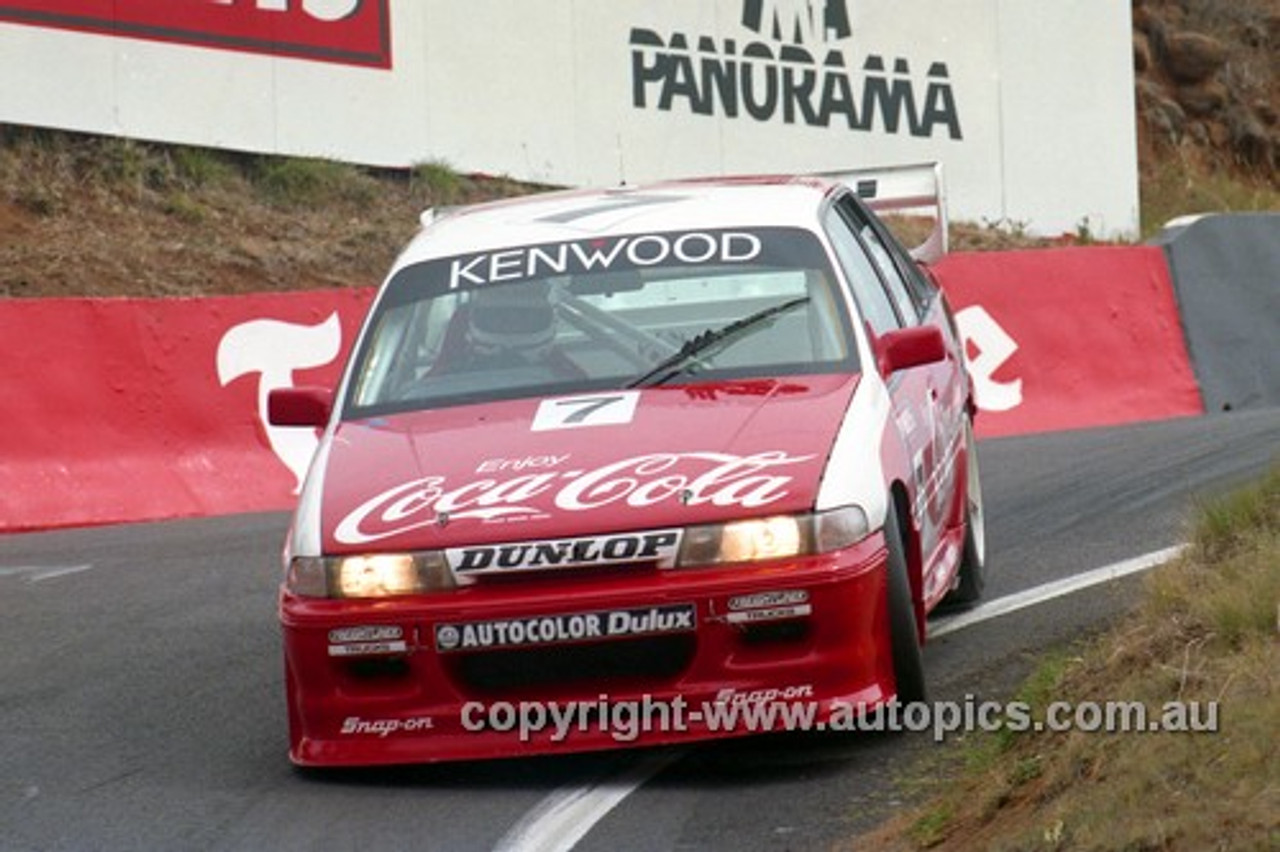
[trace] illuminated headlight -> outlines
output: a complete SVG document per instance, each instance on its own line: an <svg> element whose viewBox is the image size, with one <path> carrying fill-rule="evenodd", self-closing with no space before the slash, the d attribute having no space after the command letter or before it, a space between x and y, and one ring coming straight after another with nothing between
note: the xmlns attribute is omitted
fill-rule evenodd
<svg viewBox="0 0 1280 852"><path fill-rule="evenodd" d="M865 537L870 531L868 519L862 508L851 506L814 514L776 516L686 528L678 561L680 567L769 560L824 553L850 546Z"/></svg>
<svg viewBox="0 0 1280 852"><path fill-rule="evenodd" d="M376 598L451 590L456 587L456 582L441 553L435 551L415 554L377 554L336 557L295 557L290 561L285 587L294 594L307 597L358 598Z"/></svg>
<svg viewBox="0 0 1280 852"><path fill-rule="evenodd" d="M718 561L731 562L753 561L796 556L807 550L804 534L801 527L801 519L790 516L773 517L732 522L724 525L719 530Z"/></svg>

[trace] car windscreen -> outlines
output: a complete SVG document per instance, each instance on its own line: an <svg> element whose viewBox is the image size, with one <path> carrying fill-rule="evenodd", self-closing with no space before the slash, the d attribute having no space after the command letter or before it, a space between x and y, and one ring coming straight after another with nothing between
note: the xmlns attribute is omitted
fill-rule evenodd
<svg viewBox="0 0 1280 852"><path fill-rule="evenodd" d="M665 384L857 370L857 363L844 302L824 248L814 234L801 228L756 228L647 233L522 246L430 260L403 267L388 281L371 317L354 363L345 412L346 418L491 400Z"/></svg>

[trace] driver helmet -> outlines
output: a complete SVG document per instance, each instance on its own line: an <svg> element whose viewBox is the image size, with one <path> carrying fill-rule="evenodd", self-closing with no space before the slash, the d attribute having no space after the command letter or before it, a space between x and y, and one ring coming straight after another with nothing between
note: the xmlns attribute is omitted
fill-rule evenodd
<svg viewBox="0 0 1280 852"><path fill-rule="evenodd" d="M471 299L468 317L468 340L481 351L497 352L512 351L526 353L536 351L549 345L556 335L554 309L550 299L550 288L546 282L530 282L496 286L476 291Z"/></svg>

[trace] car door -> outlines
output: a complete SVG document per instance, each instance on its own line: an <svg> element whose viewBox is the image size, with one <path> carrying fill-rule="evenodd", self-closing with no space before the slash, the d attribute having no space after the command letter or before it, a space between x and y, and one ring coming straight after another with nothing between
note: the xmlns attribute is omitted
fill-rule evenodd
<svg viewBox="0 0 1280 852"><path fill-rule="evenodd" d="M917 534L922 565L923 598L930 601L943 593L949 584L956 554L947 550L945 532L958 519L957 454L962 445L964 421L963 368L954 331L946 315L942 298L887 231L850 193L838 198L828 228L839 258L874 336L881 336L898 329L927 325L940 327L952 356L939 362L901 371L887 378L892 404L892 415L902 437L911 468L912 525Z"/></svg>

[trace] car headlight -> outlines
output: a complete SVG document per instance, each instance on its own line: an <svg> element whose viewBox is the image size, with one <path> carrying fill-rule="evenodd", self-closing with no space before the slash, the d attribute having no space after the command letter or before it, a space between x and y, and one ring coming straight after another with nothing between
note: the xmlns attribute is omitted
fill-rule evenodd
<svg viewBox="0 0 1280 852"><path fill-rule="evenodd" d="M787 558L828 552L850 546L865 537L871 531L865 512L856 505L824 512L799 515L784 515L685 528L678 564L683 567Z"/></svg>
<svg viewBox="0 0 1280 852"><path fill-rule="evenodd" d="M790 558L829 552L850 546L868 535L871 529L865 512L855 505L818 513L746 519L720 524L685 527L676 564L681 568ZM441 551L335 556L294 556L289 562L284 586L290 593L301 597L366 599L449 591L460 585Z"/></svg>
<svg viewBox="0 0 1280 852"><path fill-rule="evenodd" d="M286 588L294 594L305 597L374 598L452 590L457 584L441 552L372 554L332 557L294 557L290 562L286 578Z"/></svg>

